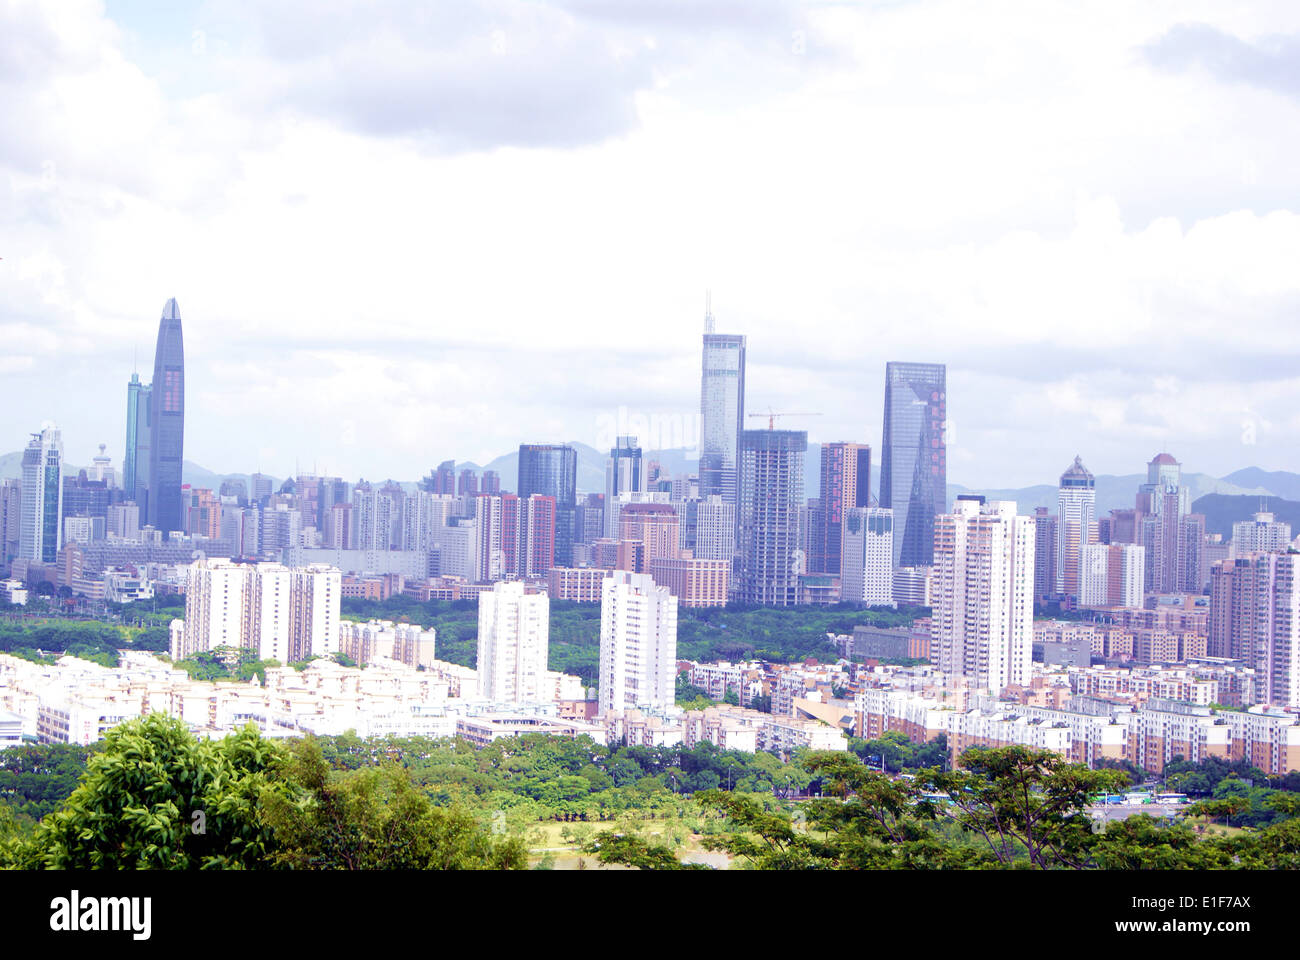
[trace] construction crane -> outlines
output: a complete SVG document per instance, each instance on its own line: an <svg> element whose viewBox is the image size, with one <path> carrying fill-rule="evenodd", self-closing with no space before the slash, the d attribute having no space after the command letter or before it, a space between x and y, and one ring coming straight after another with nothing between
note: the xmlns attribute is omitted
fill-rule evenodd
<svg viewBox="0 0 1300 960"><path fill-rule="evenodd" d="M768 413L751 413L746 415L749 417L767 417L769 421L769 430L774 429L774 422L777 417L797 416L818 416L823 415L819 412L775 412L769 407Z"/></svg>

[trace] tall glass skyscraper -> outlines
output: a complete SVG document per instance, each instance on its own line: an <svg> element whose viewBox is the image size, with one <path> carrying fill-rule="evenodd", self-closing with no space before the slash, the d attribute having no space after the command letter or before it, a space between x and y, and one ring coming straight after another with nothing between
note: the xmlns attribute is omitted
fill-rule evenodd
<svg viewBox="0 0 1300 960"><path fill-rule="evenodd" d="M945 511L946 491L946 367L941 364L890 362L886 365L880 507L893 508L895 525L894 566L931 566L933 562L934 517Z"/></svg>
<svg viewBox="0 0 1300 960"><path fill-rule="evenodd" d="M184 423L184 358L181 319L175 298L167 300L161 316L156 346L154 372L150 401L149 491L147 509L148 522L165 535L183 529L183 506L181 497Z"/></svg>
<svg viewBox="0 0 1300 960"><path fill-rule="evenodd" d="M23 454L22 463L20 537L19 556L42 563L55 563L62 544L62 516L63 510L62 459L63 453L60 431L52 424L43 424L41 433L34 434Z"/></svg>
<svg viewBox="0 0 1300 960"><path fill-rule="evenodd" d="M699 484L700 496L721 495L725 503L737 504L737 472L739 437L744 428L744 394L746 338L741 335L715 334L713 315L708 311L703 339Z"/></svg>
<svg viewBox="0 0 1300 960"><path fill-rule="evenodd" d="M127 427L123 477L123 493L126 500L135 502L144 512L147 508L147 497L150 441L151 405L151 386L142 383L137 374L133 373L128 384Z"/></svg>
<svg viewBox="0 0 1300 960"><path fill-rule="evenodd" d="M576 513L576 491L577 451L568 445L526 444L519 447L518 478L518 497L524 499L535 494L555 498L555 565L561 567L572 566Z"/></svg>

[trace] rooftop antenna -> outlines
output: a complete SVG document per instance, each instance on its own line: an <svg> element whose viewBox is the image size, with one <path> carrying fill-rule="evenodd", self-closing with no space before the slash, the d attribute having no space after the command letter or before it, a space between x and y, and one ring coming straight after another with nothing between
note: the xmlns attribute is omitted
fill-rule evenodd
<svg viewBox="0 0 1300 960"><path fill-rule="evenodd" d="M715 330L715 324L713 315L711 309L711 290L706 290L706 301L705 334L713 334Z"/></svg>

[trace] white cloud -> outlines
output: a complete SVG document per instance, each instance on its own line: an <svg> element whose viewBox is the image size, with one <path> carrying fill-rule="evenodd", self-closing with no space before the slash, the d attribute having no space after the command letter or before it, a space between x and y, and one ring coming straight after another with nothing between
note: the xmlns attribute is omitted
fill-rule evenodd
<svg viewBox="0 0 1300 960"><path fill-rule="evenodd" d="M416 477L446 457L483 461L529 439L594 439L602 412L695 410L703 290L711 286L720 327L750 334L749 408L823 412L798 426L817 439L879 440L883 364L892 358L947 361L959 438L952 480L1001 486L1052 479L1077 451L1095 472L1131 472L1165 439L1192 471L1295 467L1300 246L1297 102L1264 86L1153 64L1146 51L1189 18L1258 46L1271 33L1300 31L1288 7L1159 4L1087 14L1070 4L1006 4L991 13L953 2L854 7L486 2L453 19L426 5L313 3L313 14L221 1L205 5L167 41L148 44L88 3L0 5L0 219L9 226L0 251L0 348L15 449L32 422L59 419L73 460L102 440L119 456L132 354L147 379L159 308L176 295L185 321L190 396L186 456L214 469L285 471L314 460L346 475ZM1238 440L1243 417L1258 423L1258 443L1246 450Z"/></svg>

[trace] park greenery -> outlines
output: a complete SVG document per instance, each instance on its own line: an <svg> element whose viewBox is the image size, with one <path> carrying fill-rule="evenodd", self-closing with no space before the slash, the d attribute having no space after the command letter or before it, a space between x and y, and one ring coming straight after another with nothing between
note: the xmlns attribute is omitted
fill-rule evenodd
<svg viewBox="0 0 1300 960"><path fill-rule="evenodd" d="M891 773L897 773L931 767L947 768L949 751L946 734L941 734L933 740L923 743L913 742L900 732L888 731L879 738L868 740L853 737L849 737L849 749L869 767Z"/></svg>
<svg viewBox="0 0 1300 960"><path fill-rule="evenodd" d="M1188 821L1170 823L1142 814L1100 826L1088 811L1092 795L1120 788L1127 781L1122 770L1091 770L1051 752L1015 747L967 750L956 769L924 768L908 778L893 778L864 766L852 753L810 753L801 760L817 781L821 792L790 810L769 808L740 792L709 790L694 799L724 816L731 828L705 839L706 848L728 852L739 866L762 869L1300 869L1300 796L1279 790L1269 804L1284 817L1258 830L1202 836ZM621 837L615 830L598 832L587 848L603 862L652 869L689 868L665 845ZM1198 805L1193 815L1216 815L1226 800L1217 808Z"/></svg>
<svg viewBox="0 0 1300 960"><path fill-rule="evenodd" d="M391 760L362 769L332 769L313 740L298 740L285 744L265 739L251 726L218 741L196 739L181 722L158 714L117 726L107 735L103 750L89 757L84 776L63 805L25 832L8 807L0 815L0 865L22 869L501 869L525 867L526 851L518 837L497 837L465 809L437 805L413 784L407 770Z"/></svg>
<svg viewBox="0 0 1300 960"><path fill-rule="evenodd" d="M1096 795L1123 789L1129 778L1123 770L1085 768L1056 754L1022 747L968 750L954 768L931 761L940 745L905 744L894 735L854 743L851 753L797 753L788 763L770 754L724 751L706 743L690 749L633 747L533 734L476 747L461 739L325 737L271 742L250 726L221 740L198 740L179 721L156 715L117 726L96 748L24 746L0 754L0 864L21 868L297 869L499 869L525 867L550 822L562 836L605 863L656 869L700 868L685 855L690 837L742 869L1235 869L1300 868L1300 777L1268 779L1238 762L1171 763L1165 778L1202 797L1180 821L1141 815L1099 826L1089 809ZM885 774L859 758L871 750L884 759ZM1239 830L1204 829L1231 819ZM555 862L547 851L538 867Z"/></svg>
<svg viewBox="0 0 1300 960"><path fill-rule="evenodd" d="M186 671L192 680L218 682L248 682L256 677L260 683L265 683L265 672L268 667L280 666L279 661L272 659L259 659L256 653L250 650L220 647L213 650L196 652L192 657L174 662L173 667ZM306 667L306 662L292 665L301 670Z"/></svg>
<svg viewBox="0 0 1300 960"><path fill-rule="evenodd" d="M24 616L20 618L0 620L0 652L39 662L52 663L60 656L71 655L115 668L120 662L120 651L133 649L151 652L166 652L169 647L169 636L166 627L135 628L104 623L96 621Z"/></svg>

